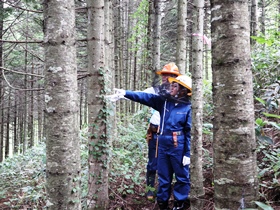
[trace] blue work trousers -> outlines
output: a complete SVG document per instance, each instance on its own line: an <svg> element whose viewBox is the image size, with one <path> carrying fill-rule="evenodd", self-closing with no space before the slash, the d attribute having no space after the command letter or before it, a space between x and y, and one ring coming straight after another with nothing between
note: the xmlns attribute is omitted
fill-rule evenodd
<svg viewBox="0 0 280 210"><path fill-rule="evenodd" d="M158 173L159 185L157 195L157 199L160 201L168 201L171 195L172 183L174 173L176 181L173 189L173 193L175 200L184 201L188 198L188 196L190 189L189 165L183 166L182 160L184 153L184 144L179 142L177 148L172 144L164 144L158 147ZM171 142L173 141L168 141Z"/></svg>

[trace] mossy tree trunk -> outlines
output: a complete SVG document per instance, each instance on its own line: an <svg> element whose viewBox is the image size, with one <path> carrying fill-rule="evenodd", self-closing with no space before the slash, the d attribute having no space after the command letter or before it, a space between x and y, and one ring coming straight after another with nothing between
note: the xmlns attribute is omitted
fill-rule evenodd
<svg viewBox="0 0 280 210"><path fill-rule="evenodd" d="M88 160L89 166L88 189L88 196L87 201L88 205L88 209L104 210L108 208L109 202L109 194L108 196L109 182L108 176L109 170L109 165L110 136L110 131L112 131L111 123L109 121L108 108L103 95L109 94L109 90L111 87L112 75L110 69L112 66L112 58L111 54L113 50L109 50L113 44L110 30L112 33L111 18L111 1L97 0L96 1L88 0L87 3L89 9L88 12L88 64L88 70L90 75L88 79L88 108L89 130L89 155Z"/></svg>

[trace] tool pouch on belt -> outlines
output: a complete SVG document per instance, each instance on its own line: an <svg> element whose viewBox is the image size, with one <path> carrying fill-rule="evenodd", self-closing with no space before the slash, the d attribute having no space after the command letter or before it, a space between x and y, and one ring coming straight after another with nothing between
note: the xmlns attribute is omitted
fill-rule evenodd
<svg viewBox="0 0 280 210"><path fill-rule="evenodd" d="M174 147L177 147L178 146L177 133L178 132L173 132L173 139Z"/></svg>
<svg viewBox="0 0 280 210"><path fill-rule="evenodd" d="M152 132L150 128L150 124L147 130L146 139L148 145L149 145L149 141L152 139Z"/></svg>

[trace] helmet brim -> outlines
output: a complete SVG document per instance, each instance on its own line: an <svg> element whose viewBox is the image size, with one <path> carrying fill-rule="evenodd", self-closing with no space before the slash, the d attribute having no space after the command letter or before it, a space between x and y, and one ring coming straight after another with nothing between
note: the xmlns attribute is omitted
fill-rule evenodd
<svg viewBox="0 0 280 210"><path fill-rule="evenodd" d="M186 88L192 92L192 88L187 85L179 80L175 78L169 77L168 79L169 83L175 82L181 85Z"/></svg>
<svg viewBox="0 0 280 210"><path fill-rule="evenodd" d="M173 74L178 76L182 75L182 74L175 72L169 72L160 70L155 73L159 75L166 74Z"/></svg>

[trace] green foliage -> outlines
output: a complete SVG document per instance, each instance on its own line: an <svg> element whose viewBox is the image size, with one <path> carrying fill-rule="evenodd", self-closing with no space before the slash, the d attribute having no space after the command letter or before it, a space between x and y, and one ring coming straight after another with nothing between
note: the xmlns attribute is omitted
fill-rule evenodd
<svg viewBox="0 0 280 210"><path fill-rule="evenodd" d="M255 130L257 139L261 141L264 141L270 144L273 144L273 140L269 137L265 135L264 131L264 127L267 125L270 125L278 129L279 131L280 129L280 125L272 121L273 122L269 121L264 121L263 119L259 118L257 118L255 122L256 125Z"/></svg>
<svg viewBox="0 0 280 210"><path fill-rule="evenodd" d="M260 190L260 195L264 200L268 200L267 194L263 192L271 190L275 192L280 191L280 184L278 180L279 179L280 171L280 148L276 146L272 146L268 144L260 142L259 141L258 152L258 162L259 174L258 174L260 182L260 186L263 190Z"/></svg>
<svg viewBox="0 0 280 210"><path fill-rule="evenodd" d="M23 205L30 204L36 208L42 206L46 197L45 188L45 148L45 144L41 144L36 147L32 149L27 150L25 155L16 155L12 158L8 158L4 162L0 164L0 185L1 187L0 198L8 198L8 201L4 204L12 208L19 208Z"/></svg>
<svg viewBox="0 0 280 210"><path fill-rule="evenodd" d="M272 210L274 209L270 206L260 202L256 201L255 202L261 209L266 210Z"/></svg>
<svg viewBox="0 0 280 210"><path fill-rule="evenodd" d="M268 31L266 36L261 35L257 37L251 37L257 41L257 43L253 49L252 54L252 68L254 76L254 93L262 98L262 94L265 92L267 87L273 84L279 84L280 76L280 71L279 59L280 53L279 48L280 44L279 37L280 33L277 29Z"/></svg>
<svg viewBox="0 0 280 210"><path fill-rule="evenodd" d="M131 16L136 22L135 26L133 27L131 37L127 41L133 43L132 49L130 50L137 51L147 43L147 31L148 19L149 1L147 0L142 0L139 5L136 11Z"/></svg>
<svg viewBox="0 0 280 210"><path fill-rule="evenodd" d="M213 115L213 111L212 94L212 81L203 79L203 84L203 108L204 120L206 117L206 120Z"/></svg>
<svg viewBox="0 0 280 210"><path fill-rule="evenodd" d="M122 183L119 187L119 193L122 195L129 194L133 194L135 190L133 189L136 187L144 187L143 183L145 179L147 155L147 146L145 136L147 128L147 122L143 120L145 112L140 111L133 116L129 116L122 122L118 120L119 124L117 126L118 134L118 138L114 143L114 149L112 152L112 169L110 175L110 180L112 184L117 184ZM111 196L115 197L113 194ZM127 122L127 124L123 122ZM131 183L133 184L126 184Z"/></svg>
<svg viewBox="0 0 280 210"><path fill-rule="evenodd" d="M280 124L278 123L277 123L280 118L279 114L275 114L273 113L278 113L279 107L280 91L280 84L277 82L272 84L268 84L265 89L261 92L257 92L262 96L260 97L255 96L256 102L260 102L255 105L257 120L256 118L255 125L256 125L255 130L257 139L261 141L265 141L271 144L273 144L273 139L269 137L269 136L265 134L265 129L272 129L277 131L275 132L280 132Z"/></svg>

